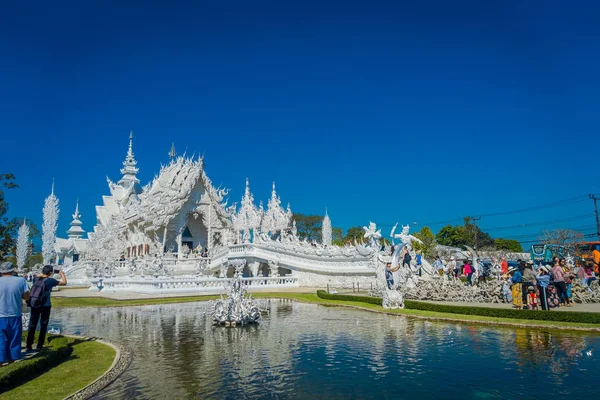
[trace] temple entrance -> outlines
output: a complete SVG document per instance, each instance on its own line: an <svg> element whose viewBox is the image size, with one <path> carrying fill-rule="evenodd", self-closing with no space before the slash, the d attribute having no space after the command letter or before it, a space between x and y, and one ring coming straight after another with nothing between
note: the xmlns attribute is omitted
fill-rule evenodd
<svg viewBox="0 0 600 400"><path fill-rule="evenodd" d="M200 252L207 247L208 241L208 231L202 220L202 217L195 218L190 215L188 217L187 224L183 232L182 237L182 246L186 245L192 250Z"/></svg>
<svg viewBox="0 0 600 400"><path fill-rule="evenodd" d="M192 249L193 251L194 245L193 237L188 227L186 227L183 232L182 235L182 247L186 245L190 252Z"/></svg>

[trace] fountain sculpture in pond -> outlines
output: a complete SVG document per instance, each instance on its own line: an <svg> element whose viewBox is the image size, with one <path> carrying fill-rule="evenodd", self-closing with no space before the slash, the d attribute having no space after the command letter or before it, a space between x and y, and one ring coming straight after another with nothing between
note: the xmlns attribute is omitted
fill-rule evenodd
<svg viewBox="0 0 600 400"><path fill-rule="evenodd" d="M247 295L247 289L243 282L241 273L237 273L233 280L229 283L227 298L222 294L220 299L213 302L213 316L215 323L227 326L236 326L257 323L260 317L260 309L257 303L251 294ZM244 260L234 260L237 261L246 261Z"/></svg>

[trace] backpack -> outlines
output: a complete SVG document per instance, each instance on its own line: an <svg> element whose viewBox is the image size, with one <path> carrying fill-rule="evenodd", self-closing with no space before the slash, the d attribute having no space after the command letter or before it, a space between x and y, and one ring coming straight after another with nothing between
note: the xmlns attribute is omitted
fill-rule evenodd
<svg viewBox="0 0 600 400"><path fill-rule="evenodd" d="M37 308L42 307L46 299L47 292L46 285L46 278L36 278L34 281L32 286L30 290L30 297L27 301L27 305L32 308Z"/></svg>

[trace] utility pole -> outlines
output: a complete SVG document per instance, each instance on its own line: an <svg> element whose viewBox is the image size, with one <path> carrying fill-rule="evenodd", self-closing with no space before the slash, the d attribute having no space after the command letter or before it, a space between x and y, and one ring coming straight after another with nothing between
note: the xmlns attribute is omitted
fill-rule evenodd
<svg viewBox="0 0 600 400"><path fill-rule="evenodd" d="M597 235L599 241L600 239L600 219L598 210L597 201L599 198L591 194L589 194L589 198L593 200L594 202L595 213L597 229Z"/></svg>
<svg viewBox="0 0 600 400"><path fill-rule="evenodd" d="M471 221L473 221L473 225L477 228L476 221L481 220L481 217L467 216L463 218L466 226L470 224ZM478 229L474 229L474 236L475 245L474 247L476 251L478 247Z"/></svg>

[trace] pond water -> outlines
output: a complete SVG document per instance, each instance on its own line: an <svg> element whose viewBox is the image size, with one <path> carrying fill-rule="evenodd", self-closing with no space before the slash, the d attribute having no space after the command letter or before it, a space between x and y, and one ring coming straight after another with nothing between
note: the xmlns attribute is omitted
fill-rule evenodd
<svg viewBox="0 0 600 400"><path fill-rule="evenodd" d="M600 336L585 334L433 322L345 309L298 303L286 300L272 300L267 303L268 313L259 325L239 328L213 327L208 306L205 302L120 308L54 309L51 323L67 333L101 337L131 347L135 352L133 362L125 373L96 397L100 399L269 398L326 398L330 399L369 398L385 399L410 398L543 398L569 396L573 398L595 398L595 383L600 365Z"/></svg>

